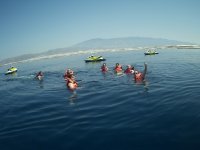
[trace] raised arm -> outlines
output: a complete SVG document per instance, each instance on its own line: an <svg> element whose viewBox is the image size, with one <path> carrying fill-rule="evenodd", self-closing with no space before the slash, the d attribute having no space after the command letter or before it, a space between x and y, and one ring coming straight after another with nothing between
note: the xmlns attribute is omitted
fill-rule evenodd
<svg viewBox="0 0 200 150"><path fill-rule="evenodd" d="M143 77L145 80L145 76L147 72L147 64L145 62L144 65Z"/></svg>

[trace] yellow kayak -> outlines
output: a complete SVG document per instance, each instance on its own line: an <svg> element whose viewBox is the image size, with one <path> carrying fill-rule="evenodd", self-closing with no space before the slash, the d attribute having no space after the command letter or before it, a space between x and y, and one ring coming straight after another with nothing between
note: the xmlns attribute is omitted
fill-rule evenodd
<svg viewBox="0 0 200 150"><path fill-rule="evenodd" d="M90 56L84 61L87 62L92 62L105 61L106 59L101 56Z"/></svg>
<svg viewBox="0 0 200 150"><path fill-rule="evenodd" d="M17 68L13 67L12 67L10 68L9 68L7 72L6 71L5 75L11 74L17 72Z"/></svg>

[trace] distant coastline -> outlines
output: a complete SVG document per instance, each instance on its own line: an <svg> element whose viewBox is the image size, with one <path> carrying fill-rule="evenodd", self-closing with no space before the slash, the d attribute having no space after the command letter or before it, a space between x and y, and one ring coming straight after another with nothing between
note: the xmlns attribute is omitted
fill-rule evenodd
<svg viewBox="0 0 200 150"><path fill-rule="evenodd" d="M95 53L108 52L127 51L140 50L144 50L144 51L149 48L153 48L162 49L167 48L188 49L200 49L200 45L196 45L188 42L184 42L178 41L159 38L136 37L135 37L128 37L124 38L103 39L94 39L88 40L66 48L61 48L47 51L42 53L32 54L28 54L10 58L5 59L1 61L0 62L1 65L12 65L12 64L28 62L43 59L47 59L61 57L74 55L87 54Z"/></svg>
<svg viewBox="0 0 200 150"><path fill-rule="evenodd" d="M70 56L74 55L89 54L91 55L91 53L94 54L106 52L112 52L127 51L144 50L148 48L149 47L138 47L136 48L126 48L110 49L93 49L83 50L73 51L65 52L54 54L46 54L46 55L44 54L32 57L24 58L20 58L23 56L21 56L14 58L9 58L9 60L5 62L7 63L1 63L4 65L10 65L14 64L21 63L29 62L43 59L48 59L62 57Z"/></svg>
<svg viewBox="0 0 200 150"><path fill-rule="evenodd" d="M168 48L172 48L183 49L200 49L200 45L176 45L174 46L168 46Z"/></svg>

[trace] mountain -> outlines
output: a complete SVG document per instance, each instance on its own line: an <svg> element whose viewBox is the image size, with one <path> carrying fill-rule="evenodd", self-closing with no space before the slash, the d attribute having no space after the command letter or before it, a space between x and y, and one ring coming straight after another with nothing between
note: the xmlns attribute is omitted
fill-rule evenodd
<svg viewBox="0 0 200 150"><path fill-rule="evenodd" d="M124 38L118 38L104 39L98 38L85 41L82 42L66 48L62 48L50 50L46 52L35 54L28 54L10 58L0 61L0 64L6 64L11 62L15 62L22 61L29 59L34 59L40 57L40 58L44 58L48 56L59 54L59 56L62 56L63 53L72 52L82 51L85 50L104 49L115 49L128 48L147 47L169 46L173 46L187 44L192 44L190 43L172 40L165 39L159 38L138 37L126 37Z"/></svg>
<svg viewBox="0 0 200 150"><path fill-rule="evenodd" d="M153 46L158 46L169 45L173 45L185 43L186 42L182 42L173 40L162 39L160 38L156 38L138 37L128 37L124 38L120 38L104 39L94 39L88 40L78 44L77 44L72 47L88 49L94 48L92 49L105 48L125 48L136 47Z"/></svg>
<svg viewBox="0 0 200 150"><path fill-rule="evenodd" d="M70 47L57 49L51 50L47 52L52 53L60 53L68 51L86 50L91 49L112 49L117 48L115 49L122 48L131 48L140 47L165 46L171 45L186 44L192 44L188 42L187 43L185 42L178 41L165 39L159 38L138 37L126 37L124 38L120 38L102 39L100 38L92 39L76 44Z"/></svg>

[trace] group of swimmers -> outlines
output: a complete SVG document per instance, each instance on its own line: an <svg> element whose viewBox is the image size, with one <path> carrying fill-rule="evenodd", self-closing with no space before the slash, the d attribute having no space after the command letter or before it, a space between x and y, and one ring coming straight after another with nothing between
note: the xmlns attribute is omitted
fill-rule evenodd
<svg viewBox="0 0 200 150"><path fill-rule="evenodd" d="M129 65L127 65L127 68L123 71L122 65L121 65L118 63L117 62L114 68L114 71L117 73L123 73L123 72L127 74L133 74L134 76L135 81L143 81L145 79L145 75L147 70L147 64L144 64L144 71L143 73L136 70L135 70L133 66ZM101 67L101 71L103 72L107 72L109 70L106 64L107 63L103 63L103 65Z"/></svg>
<svg viewBox="0 0 200 150"><path fill-rule="evenodd" d="M118 64L117 62L114 68L114 72L118 74L124 73L129 74L133 74L134 76L135 81L143 81L145 79L145 75L147 70L147 66L148 65L144 64L145 69L144 67L144 71L143 73L139 71L135 70L135 68L133 66L129 65L127 65L127 67L124 71L121 64L120 66L119 62ZM73 90L77 88L78 86L78 84L75 77L74 72L73 70L69 69L67 69L64 74L63 77L66 82L66 86L70 89ZM106 64L107 63L103 63L103 65L101 66L101 70L104 74L105 73L109 71L109 69ZM38 80L42 80L44 76L42 72L41 71L37 73L36 77Z"/></svg>
<svg viewBox="0 0 200 150"><path fill-rule="evenodd" d="M69 69L68 68L65 72L64 76L63 74L64 79L66 82L67 87L70 89L76 89L78 87L78 83L76 82L73 70ZM42 71L40 71L36 74L35 78L39 80L42 80L44 77L44 73L43 75Z"/></svg>

